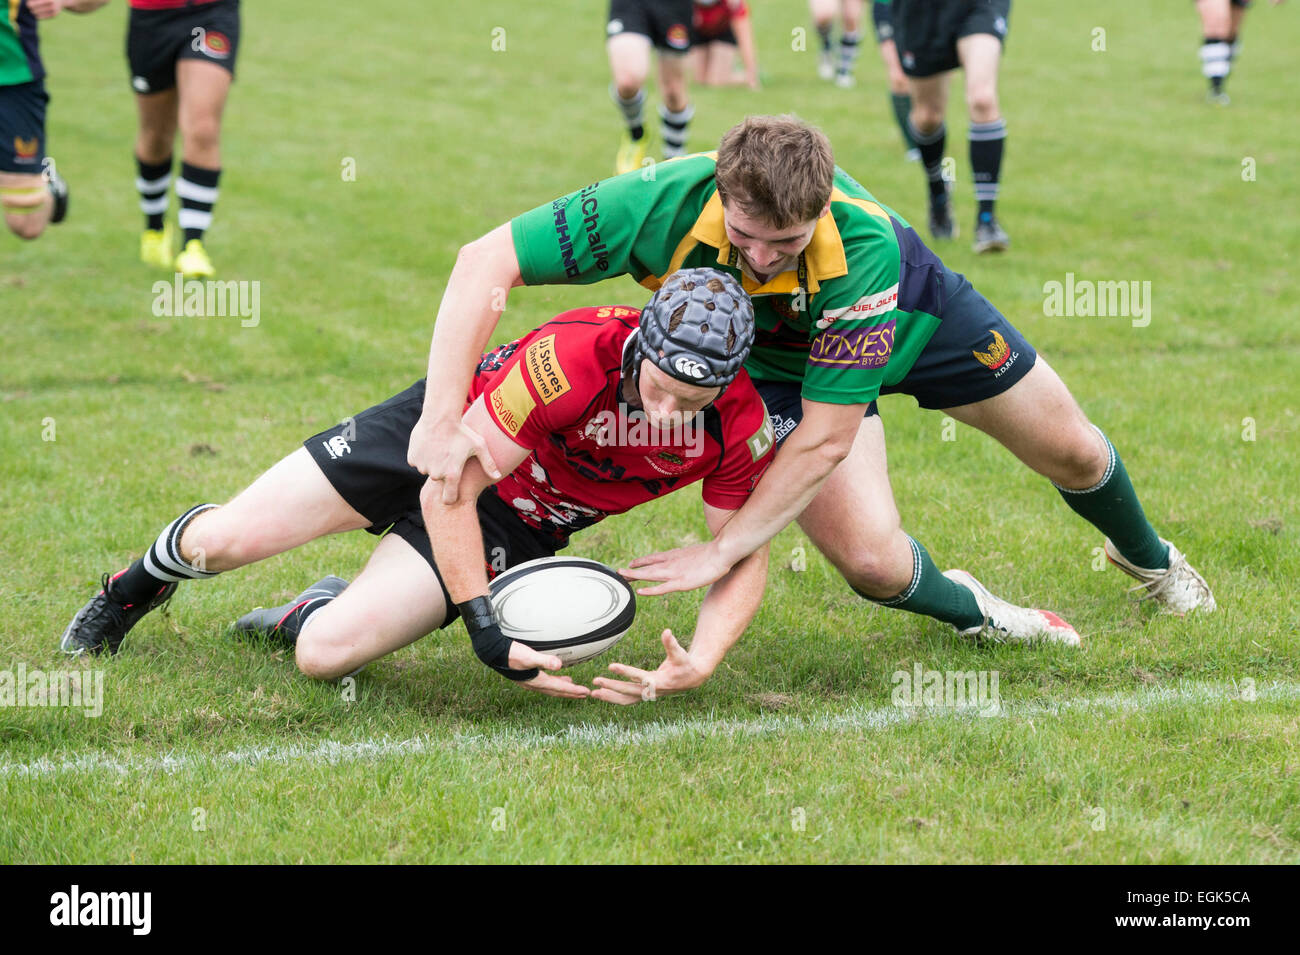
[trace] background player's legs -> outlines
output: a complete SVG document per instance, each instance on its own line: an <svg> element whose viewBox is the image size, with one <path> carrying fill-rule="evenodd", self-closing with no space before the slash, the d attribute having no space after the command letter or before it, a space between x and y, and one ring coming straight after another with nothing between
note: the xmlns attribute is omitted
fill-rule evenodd
<svg viewBox="0 0 1300 955"><path fill-rule="evenodd" d="M881 58L886 68L892 108L904 140L909 161L919 161L921 157L920 151L912 137L909 126L909 118L911 111L911 99L908 80L901 67L894 39L884 39L878 46Z"/></svg>
<svg viewBox="0 0 1300 955"><path fill-rule="evenodd" d="M0 204L3 208L6 225L15 236L30 240L40 236L49 222L54 206L54 199L41 175L0 172Z"/></svg>
<svg viewBox="0 0 1300 955"><path fill-rule="evenodd" d="M702 68L696 71L696 81L704 85L721 86L731 85L734 81L735 65L737 48L734 44L718 41L713 41L693 48L690 55L698 63L702 64Z"/></svg>
<svg viewBox="0 0 1300 955"><path fill-rule="evenodd" d="M1208 96L1211 102L1226 104L1228 99L1224 86L1231 69L1232 41L1241 18L1234 18L1234 13L1229 0L1197 0L1197 8L1202 24L1203 40L1200 50L1201 70L1209 85Z"/></svg>
<svg viewBox="0 0 1300 955"><path fill-rule="evenodd" d="M950 70L925 77L907 77L911 95L910 134L919 149L928 184L929 196L929 229L936 239L952 239L956 233L949 206L948 186L943 177L943 164L946 136L944 120L949 90Z"/></svg>
<svg viewBox="0 0 1300 955"><path fill-rule="evenodd" d="M842 32L835 79L838 86L842 88L849 88L853 86L854 80L853 73L862 38L864 0L842 0Z"/></svg>
<svg viewBox="0 0 1300 955"><path fill-rule="evenodd" d="M438 578L426 560L400 536L390 533L380 540L362 573L339 595L310 617L296 641L296 664L305 675L317 679L335 679L415 641L443 624L448 611Z"/></svg>
<svg viewBox="0 0 1300 955"><path fill-rule="evenodd" d="M837 6L837 0L809 0L810 11L818 38L818 73L822 79L831 80L835 74L832 36L833 24Z"/></svg>
<svg viewBox="0 0 1300 955"><path fill-rule="evenodd" d="M651 41L646 35L633 33L618 33L606 42L612 77L611 95L624 120L626 128L616 162L616 172L621 173L638 168L645 156L644 125L645 85L650 66Z"/></svg>
<svg viewBox="0 0 1300 955"><path fill-rule="evenodd" d="M694 110L688 99L685 55L673 52L660 51L659 62L660 91L663 102L660 107L661 124L660 128L664 158L669 159L685 155L689 121L693 116Z"/></svg>
<svg viewBox="0 0 1300 955"><path fill-rule="evenodd" d="M879 415L863 419L854 447L799 518L799 524L858 594L881 605L932 616L963 630L983 623L983 616L971 591L942 576L924 548L903 532L888 475L883 427Z"/></svg>
<svg viewBox="0 0 1300 955"><path fill-rule="evenodd" d="M178 116L183 148L181 174L177 184L177 194L180 201L179 224L182 230L183 251L177 259L177 268L188 276L206 277L215 273L202 246L205 231L210 227L213 207L217 199L221 169L220 152L220 132L222 115L233 76L228 70L209 61L200 59L182 59L177 62Z"/></svg>
<svg viewBox="0 0 1300 955"><path fill-rule="evenodd" d="M994 437L1029 467L1054 482L1069 506L1108 537L1124 557L1141 568L1162 568L1168 565L1169 551L1147 519L1120 458L1106 438L1092 426L1058 375L1040 356L1031 370L1005 393L972 404L946 409L945 413Z"/></svg>
<svg viewBox="0 0 1300 955"><path fill-rule="evenodd" d="M166 217L173 159L173 147L178 125L178 91L174 88L160 92L136 95L139 125L134 151L137 167L136 187L140 195L140 207L145 217L145 229L141 243L141 260L147 264L170 270L174 261L170 233L166 228Z"/></svg>
<svg viewBox="0 0 1300 955"><path fill-rule="evenodd" d="M1010 243L997 224L995 211L1007 127L1000 113L997 91L998 73L1002 51L1001 41L992 34L978 33L958 38L957 51L965 76L966 97L970 121L970 159L978 208L976 225L975 252L1004 250Z"/></svg>

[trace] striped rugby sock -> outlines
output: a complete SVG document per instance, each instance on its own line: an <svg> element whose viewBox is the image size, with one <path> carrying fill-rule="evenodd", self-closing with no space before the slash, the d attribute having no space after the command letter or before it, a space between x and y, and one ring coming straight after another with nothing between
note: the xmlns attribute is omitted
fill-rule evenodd
<svg viewBox="0 0 1300 955"><path fill-rule="evenodd" d="M969 147L976 199L980 216L992 216L999 191L1000 169L1003 157L1006 137L1006 121L1000 118L994 121L983 123L971 123L969 129Z"/></svg>
<svg viewBox="0 0 1300 955"><path fill-rule="evenodd" d="M209 578L218 572L205 570L200 559L197 565L185 559L181 554L180 543L183 533L192 520L201 513L219 507L215 504L207 503L191 508L168 525L141 558L137 560L125 571L113 580L111 596L120 603L133 604L145 601L156 595L161 588L172 582Z"/></svg>
<svg viewBox="0 0 1300 955"><path fill-rule="evenodd" d="M625 100L619 95L615 87L611 85L610 90L611 98L618 108L624 119L631 137L634 141L638 141L644 136L644 113L643 109L646 97L644 88L638 90L633 98Z"/></svg>
<svg viewBox="0 0 1300 955"><path fill-rule="evenodd" d="M671 111L661 104L659 110L661 121L660 131L663 142L663 153L666 160L686 155L687 127L694 114L694 105L690 104L680 111Z"/></svg>
<svg viewBox="0 0 1300 955"><path fill-rule="evenodd" d="M177 195L181 201L179 224L184 232L183 242L202 238L212 221L212 210L218 197L218 185L221 169L206 169L183 161L180 179L177 183Z"/></svg>
<svg viewBox="0 0 1300 955"><path fill-rule="evenodd" d="M157 163L148 163L136 156L137 172L136 187L140 197L140 208L146 219L146 228L157 231L163 229L165 216L168 208L168 191L171 181L172 156L168 156L165 160Z"/></svg>

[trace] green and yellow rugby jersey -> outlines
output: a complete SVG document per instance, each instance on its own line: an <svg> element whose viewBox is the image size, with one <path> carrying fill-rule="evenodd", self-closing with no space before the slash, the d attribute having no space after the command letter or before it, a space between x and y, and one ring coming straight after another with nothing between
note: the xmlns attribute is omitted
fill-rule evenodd
<svg viewBox="0 0 1300 955"><path fill-rule="evenodd" d="M656 290L668 274L680 268L715 267L734 275L754 300L757 336L746 367L753 378L801 382L803 397L827 403L854 404L875 400L883 386L901 381L937 327L942 306L941 261L926 248L907 223L877 201L844 171L836 168L830 213L819 220L811 241L794 268L761 283L748 274L726 236L721 202L716 193L713 154L701 154L656 164L652 180L637 171L591 185L515 218L510 225L523 280L528 284L589 283L628 273L649 290Z"/></svg>
<svg viewBox="0 0 1300 955"><path fill-rule="evenodd" d="M4 15L0 17L0 86L13 85L30 82L43 78L45 74L39 54L35 17L21 0L0 0Z"/></svg>

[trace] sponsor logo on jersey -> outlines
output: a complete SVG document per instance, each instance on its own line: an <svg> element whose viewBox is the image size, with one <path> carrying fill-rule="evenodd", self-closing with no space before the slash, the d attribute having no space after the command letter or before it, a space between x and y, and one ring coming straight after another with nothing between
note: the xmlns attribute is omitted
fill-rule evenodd
<svg viewBox="0 0 1300 955"><path fill-rule="evenodd" d="M883 325L846 329L842 331L831 329L823 332L813 339L808 361L809 365L847 369L863 369L884 367L889 362L895 335L895 321L891 320Z"/></svg>
<svg viewBox="0 0 1300 955"><path fill-rule="evenodd" d="M1003 336L997 330L990 330L993 339L987 351L972 350L972 353L976 359L998 377L1013 364L1019 356L1019 352L1013 352Z"/></svg>
<svg viewBox="0 0 1300 955"><path fill-rule="evenodd" d="M489 402L496 419L511 437L517 437L520 430L535 406L535 402L523 379L519 364L515 364L503 379L489 394Z"/></svg>
<svg viewBox="0 0 1300 955"><path fill-rule="evenodd" d="M39 150L39 137L25 139L20 136L15 136L13 140L13 149L18 162L29 163L34 162Z"/></svg>
<svg viewBox="0 0 1300 955"><path fill-rule="evenodd" d="M857 320L878 316L894 309L897 305L899 287L897 283L890 288L864 297L852 305L844 308L825 310L816 324L818 329L826 329L838 319Z"/></svg>
<svg viewBox="0 0 1300 955"><path fill-rule="evenodd" d="M598 229L600 219L597 198L592 194L600 184L598 181L582 189L579 195L581 202L580 210L583 216L583 222L589 246L597 268L601 271L607 271L609 267L608 247L601 239Z"/></svg>
<svg viewBox="0 0 1300 955"><path fill-rule="evenodd" d="M674 362L674 368L680 373L691 377L695 379L701 379L705 377L705 367L701 363L686 356L679 356Z"/></svg>
<svg viewBox="0 0 1300 955"><path fill-rule="evenodd" d="M209 30L204 32L202 39L202 52L215 59L225 59L229 57L231 50L231 44L229 39L224 33Z"/></svg>
<svg viewBox="0 0 1300 955"><path fill-rule="evenodd" d="M666 41L669 46L674 49L687 49L689 46L689 35L686 27L679 23L669 27L666 32Z"/></svg>
<svg viewBox="0 0 1300 955"><path fill-rule="evenodd" d="M332 460L336 460L340 458L344 455L350 453L350 446L342 435L334 435L326 441L321 442Z"/></svg>
<svg viewBox="0 0 1300 955"><path fill-rule="evenodd" d="M777 442L783 441L789 433L793 431L798 425L798 421L792 417L788 417L779 415L770 415L770 421L773 431L774 437Z"/></svg>
<svg viewBox="0 0 1300 955"><path fill-rule="evenodd" d="M571 389L570 384L558 361L555 346L555 334L550 334L531 343L526 350L525 360L530 376L544 405L548 405Z"/></svg>
<svg viewBox="0 0 1300 955"><path fill-rule="evenodd" d="M670 451L662 450L654 454L645 456L645 460L657 471L667 476L676 476L689 471L692 465L682 456Z"/></svg>
<svg viewBox="0 0 1300 955"><path fill-rule="evenodd" d="M765 415L761 426L758 431L747 440L747 445L751 453L752 458L755 463L771 450L775 442L772 423L770 419Z"/></svg>
<svg viewBox="0 0 1300 955"><path fill-rule="evenodd" d="M577 276L580 271L573 253L573 244L570 238L567 220L567 211L564 198L553 201L552 206L553 218L556 237L566 277L571 278Z"/></svg>

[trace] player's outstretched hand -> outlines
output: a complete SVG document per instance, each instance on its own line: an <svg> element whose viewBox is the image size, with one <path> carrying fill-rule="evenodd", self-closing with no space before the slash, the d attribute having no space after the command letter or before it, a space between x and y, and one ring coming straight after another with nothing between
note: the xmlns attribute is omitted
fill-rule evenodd
<svg viewBox="0 0 1300 955"><path fill-rule="evenodd" d="M483 437L458 420L440 425L427 423L423 415L413 428L408 449L408 464L442 485L442 503L449 505L458 501L462 472L469 459L475 457L493 481L501 480L501 474L490 453Z"/></svg>
<svg viewBox="0 0 1300 955"><path fill-rule="evenodd" d="M517 641L512 641L508 661L512 669L525 669L537 668L543 671L531 679L519 684L542 694L564 698L581 699L590 695L590 689L583 685L574 683L571 677L553 675L544 671L561 669L562 661L556 656L542 653Z"/></svg>
<svg viewBox="0 0 1300 955"><path fill-rule="evenodd" d="M719 555L715 542L706 542L638 558L632 561L629 568L619 568L619 574L629 580L660 581L654 586L636 590L637 594L643 596L655 596L674 592L691 590L711 584L727 574L732 567Z"/></svg>
<svg viewBox="0 0 1300 955"><path fill-rule="evenodd" d="M693 689L703 684L711 674L700 668L676 639L669 628L660 635L667 657L656 671L646 671L619 663L611 663L608 669L623 677L626 681L597 676L593 681L597 688L591 692L591 698L622 705L654 700L664 696Z"/></svg>

